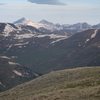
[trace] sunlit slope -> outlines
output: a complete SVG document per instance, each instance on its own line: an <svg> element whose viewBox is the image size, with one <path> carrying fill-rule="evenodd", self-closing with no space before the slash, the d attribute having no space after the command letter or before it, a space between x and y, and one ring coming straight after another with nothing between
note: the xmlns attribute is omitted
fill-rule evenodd
<svg viewBox="0 0 100 100"><path fill-rule="evenodd" d="M0 100L100 100L100 67L84 67L86 68L82 68L68 69L60 71L52 72L46 75L44 75L34 80L24 84L18 86L12 89L7 91L0 94Z"/></svg>

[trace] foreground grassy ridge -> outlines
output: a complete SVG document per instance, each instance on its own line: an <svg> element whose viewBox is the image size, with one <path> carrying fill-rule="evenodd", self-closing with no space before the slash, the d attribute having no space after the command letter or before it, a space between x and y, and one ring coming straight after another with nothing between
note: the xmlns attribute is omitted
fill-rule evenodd
<svg viewBox="0 0 100 100"><path fill-rule="evenodd" d="M0 100L100 100L100 68L98 67L93 67L89 68L87 67L85 68L81 68L69 69L60 71L52 72L46 75L44 75L34 80L16 87L12 89L0 94Z"/></svg>

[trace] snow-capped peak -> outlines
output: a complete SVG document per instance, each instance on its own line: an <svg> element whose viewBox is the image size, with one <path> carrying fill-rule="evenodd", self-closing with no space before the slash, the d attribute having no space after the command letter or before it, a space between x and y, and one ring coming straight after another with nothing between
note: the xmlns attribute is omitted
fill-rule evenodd
<svg viewBox="0 0 100 100"><path fill-rule="evenodd" d="M19 19L18 21L14 22L14 24L19 25L27 25L32 26L36 28L44 27L44 25L40 23L35 22L31 21L33 20L27 19L23 17L24 18Z"/></svg>
<svg viewBox="0 0 100 100"><path fill-rule="evenodd" d="M38 23L40 23L44 25L43 29L44 28L51 31L60 30L64 28L59 24L55 24L46 20L42 19L44 20L42 20Z"/></svg>
<svg viewBox="0 0 100 100"><path fill-rule="evenodd" d="M20 19L13 23L16 25L27 25L32 26L38 29L41 28L43 28L51 31L58 30L59 30L63 27L60 27L57 25L50 22L46 20L42 20L39 22L33 22L32 20L28 19L27 19L23 17L23 18Z"/></svg>

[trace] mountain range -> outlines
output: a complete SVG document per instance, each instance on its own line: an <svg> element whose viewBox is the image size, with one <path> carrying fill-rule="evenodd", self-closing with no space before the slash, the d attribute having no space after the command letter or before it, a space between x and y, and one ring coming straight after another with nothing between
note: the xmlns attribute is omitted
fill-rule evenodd
<svg viewBox="0 0 100 100"><path fill-rule="evenodd" d="M64 25L56 24L43 20L39 22L34 22L30 20L24 19L26 18L22 18L12 23L0 23L0 70L1 68L0 77L0 91L3 91L13 87L24 82L31 80L38 77L42 75L56 70L60 70L68 68L78 67L91 66L100 66L100 24L94 25L90 25L86 23L79 23L71 25L65 24Z"/></svg>
<svg viewBox="0 0 100 100"><path fill-rule="evenodd" d="M14 22L15 25L21 25L19 24L24 25L29 25L34 27L38 29L43 29L48 30L52 32L63 30L64 30L69 33L74 33L86 30L88 29L97 28L99 29L100 28L100 24L95 25L91 25L85 22L81 23L77 23L72 25L68 24L58 24L60 23L57 24L53 23L43 19L44 20L42 20L38 22L33 22L32 20L28 19L27 19L23 17L23 18L20 19Z"/></svg>
<svg viewBox="0 0 100 100"><path fill-rule="evenodd" d="M18 86L14 88L4 92L0 94L0 100L100 100L100 80L99 76L100 71L100 67L96 67L94 66L92 67L78 68L62 70L60 71L52 72L48 74L41 76L38 78L31 81Z"/></svg>

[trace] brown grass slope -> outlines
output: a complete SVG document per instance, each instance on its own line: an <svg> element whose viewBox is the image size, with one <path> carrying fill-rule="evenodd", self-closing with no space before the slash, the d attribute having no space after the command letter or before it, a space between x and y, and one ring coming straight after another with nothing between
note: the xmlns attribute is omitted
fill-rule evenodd
<svg viewBox="0 0 100 100"><path fill-rule="evenodd" d="M83 68L80 68L68 69L60 71L52 72L48 74L42 76L34 80L24 84L18 86L12 89L7 91L0 94L0 100L100 100L100 67L87 67Z"/></svg>

